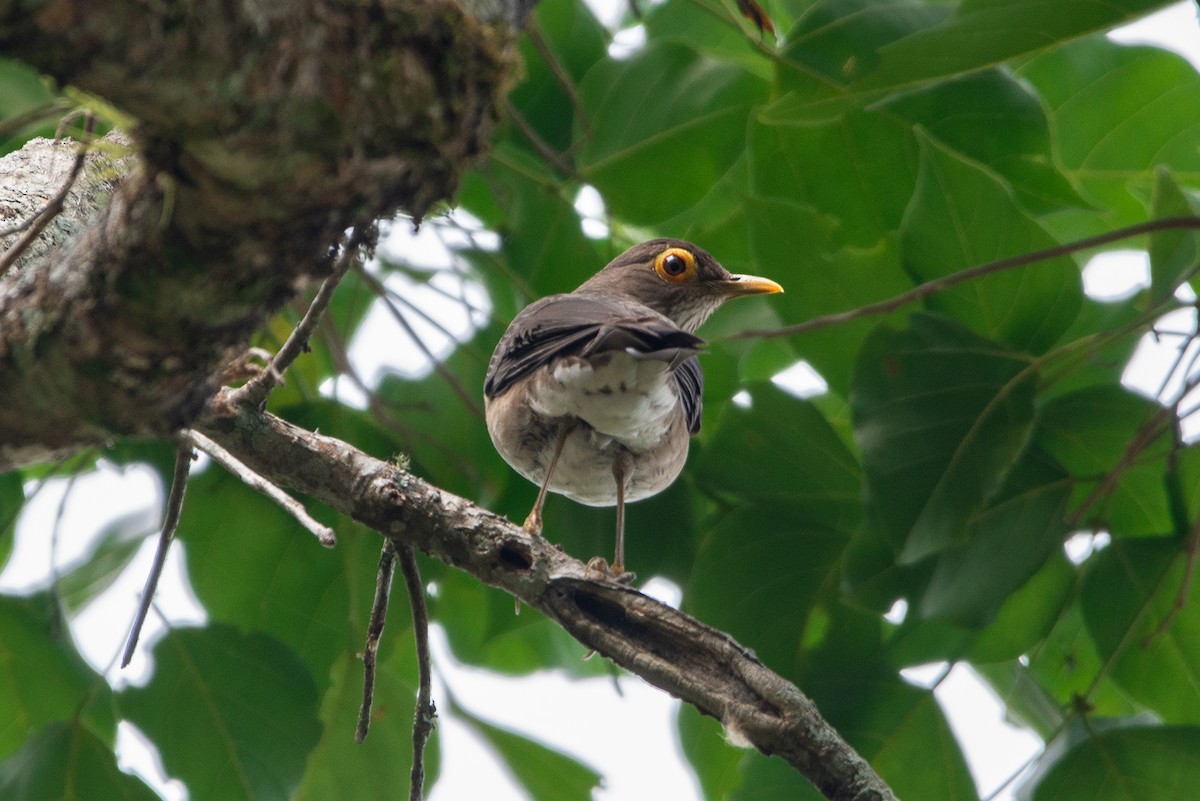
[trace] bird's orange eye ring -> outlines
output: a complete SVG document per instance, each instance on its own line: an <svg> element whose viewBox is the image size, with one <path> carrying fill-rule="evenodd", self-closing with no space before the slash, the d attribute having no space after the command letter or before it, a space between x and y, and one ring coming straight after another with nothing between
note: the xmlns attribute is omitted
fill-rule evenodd
<svg viewBox="0 0 1200 801"><path fill-rule="evenodd" d="M655 270L660 277L669 282L677 283L687 280L695 274L695 256L689 251L681 248L671 247L658 254L654 263Z"/></svg>

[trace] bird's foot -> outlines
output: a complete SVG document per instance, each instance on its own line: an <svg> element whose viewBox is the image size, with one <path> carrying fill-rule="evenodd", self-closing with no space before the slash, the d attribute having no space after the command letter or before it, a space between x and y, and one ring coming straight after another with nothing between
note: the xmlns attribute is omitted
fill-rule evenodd
<svg viewBox="0 0 1200 801"><path fill-rule="evenodd" d="M542 519L540 514L535 508L527 517L522 526L525 531L534 536L540 536L542 533Z"/></svg>
<svg viewBox="0 0 1200 801"><path fill-rule="evenodd" d="M586 567L588 572L600 574L601 578L616 582L625 585L631 584L636 578L636 573L624 569L623 565L617 563L610 566L603 557L595 556L588 561Z"/></svg>

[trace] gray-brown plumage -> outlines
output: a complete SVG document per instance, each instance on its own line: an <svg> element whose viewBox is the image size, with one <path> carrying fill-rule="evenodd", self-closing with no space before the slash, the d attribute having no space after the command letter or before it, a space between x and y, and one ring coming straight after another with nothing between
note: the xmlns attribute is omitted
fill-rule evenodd
<svg viewBox="0 0 1200 801"><path fill-rule="evenodd" d="M591 506L617 505L616 553L611 571L619 576L624 570L624 504L659 493L672 483L684 466L690 437L699 431L703 377L697 355L704 342L693 333L724 300L737 296L783 291L779 285L765 278L731 274L703 249L679 239L654 239L628 249L573 292L540 299L519 313L499 342L490 361L484 388L487 427L498 452L517 472L541 488L525 529L541 533L541 511L547 490Z"/></svg>

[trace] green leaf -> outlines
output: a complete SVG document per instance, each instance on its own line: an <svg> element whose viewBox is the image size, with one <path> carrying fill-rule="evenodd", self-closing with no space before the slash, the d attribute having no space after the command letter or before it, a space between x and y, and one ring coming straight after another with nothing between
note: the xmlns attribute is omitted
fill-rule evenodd
<svg viewBox="0 0 1200 801"><path fill-rule="evenodd" d="M1049 51L1018 67L1017 74L1037 87L1049 111L1062 167L1068 176L1101 211L1082 218L1075 216L1077 227L1070 235L1078 236L1143 221L1156 169L1165 164L1177 175L1200 174L1200 150L1193 144L1200 139L1200 75L1185 59L1158 48L1121 46L1102 36L1093 36Z"/></svg>
<svg viewBox="0 0 1200 801"><path fill-rule="evenodd" d="M977 801L978 797L963 755L932 692L907 685L892 674L879 673L860 667L853 673L838 668L811 680L813 697L825 717L892 788L898 798L949 801ZM804 778L778 759L752 758L745 763L744 781L732 797L738 799L821 799Z"/></svg>
<svg viewBox="0 0 1200 801"><path fill-rule="evenodd" d="M590 71L578 90L589 125L579 158L585 179L599 189L610 211L645 225L660 222L693 206L732 166L744 145L746 122L752 106L766 97L767 82L730 64L718 62L677 44L654 44L625 61L603 61ZM704 148L695 147L697 136L703 136Z"/></svg>
<svg viewBox="0 0 1200 801"><path fill-rule="evenodd" d="M695 772L706 798L722 799L730 797L731 792L741 781L739 766L747 756L747 752L733 746L726 740L722 724L711 717L703 715L690 704L681 704L678 708L678 728L682 750Z"/></svg>
<svg viewBox="0 0 1200 801"><path fill-rule="evenodd" d="M793 397L772 384L764 383L750 386L751 407L728 406L717 423L715 434L694 463L698 482L714 494L726 494L746 500L785 502L804 506L810 519L851 528L857 521L858 503L861 487L861 468L856 458L813 404Z"/></svg>
<svg viewBox="0 0 1200 801"><path fill-rule="evenodd" d="M88 667L63 631L64 624L53 601L46 594L25 598L0 597L0 697L0 758L14 752L29 735L50 722L75 717L83 703L94 695L92 703L87 704L86 717L89 726L102 737L111 740L115 735L115 723L109 711L107 683Z"/></svg>
<svg viewBox="0 0 1200 801"><path fill-rule="evenodd" d="M157 745L168 773L185 781L192 801L287 801L299 785L306 759L320 737L321 725L317 718L317 693L310 673L294 653L278 641L261 633L242 634L229 625L215 624L206 628L170 630L154 648L155 674L145 688L129 688L118 696L120 711Z"/></svg>
<svg viewBox="0 0 1200 801"><path fill-rule="evenodd" d="M517 780L535 801L590 801L593 791L601 785L601 775L590 767L558 751L519 734L488 723L454 703L452 710L455 717L465 722L490 745L505 762Z"/></svg>
<svg viewBox="0 0 1200 801"><path fill-rule="evenodd" d="M1017 80L1008 71L989 70L902 94L884 103L881 107L922 129L947 149L983 165L1001 176L1015 191L1022 205L1035 212L1057 211L1063 206L1082 206L1086 204L1054 164L1052 143L1047 116L1038 96L1024 83Z"/></svg>
<svg viewBox="0 0 1200 801"><path fill-rule="evenodd" d="M787 117L757 120L750 125L748 148L750 157L753 192L759 196L785 199L801 207L792 224L807 236L817 235L799 251L831 252L843 247L873 249L898 229L916 182L919 155L909 127L889 113L852 110L829 121L813 124L789 124ZM794 262L798 255L789 248L767 253L759 250L759 258L770 255L773 261Z"/></svg>
<svg viewBox="0 0 1200 801"><path fill-rule="evenodd" d="M5 135L0 135L0 155L18 149L25 141L38 135L49 137L55 135L53 118L56 114L51 104L54 98L45 79L34 70L25 64L5 58L0 58L0 124L15 117L33 112L40 108L46 111L39 118L15 131L5 131Z"/></svg>
<svg viewBox="0 0 1200 801"><path fill-rule="evenodd" d="M59 577L57 593L71 613L76 613L110 587L130 563L153 529L147 527L147 516L144 510L139 510L114 520L98 533L88 555L77 563L72 569Z"/></svg>
<svg viewBox="0 0 1200 801"><path fill-rule="evenodd" d="M1033 422L1033 395L1037 376L1022 356L979 337L946 318L919 313L905 332L877 329L864 345L853 381L851 397L856 437L866 469L866 505L870 524L890 541L901 565L968 542L972 519L990 504L1027 441Z"/></svg>
<svg viewBox="0 0 1200 801"><path fill-rule="evenodd" d="M1200 781L1200 761L1194 757L1200 750L1200 726L1146 726L1110 729L1083 742L1059 760L1041 780L1032 795L1033 801L1192 801Z"/></svg>
<svg viewBox="0 0 1200 801"><path fill-rule="evenodd" d="M15 527L24 505L23 475L19 470L0 475L0 572L2 572L11 554L15 538Z"/></svg>
<svg viewBox="0 0 1200 801"><path fill-rule="evenodd" d="M1173 527L1164 479L1172 435L1160 419L1164 409L1151 401L1114 385L1100 385L1079 390L1053 399L1040 411L1035 440L1067 469L1077 481L1071 504L1077 509L1087 502L1085 522L1107 527L1117 536L1163 535L1171 532ZM1140 442L1157 425L1158 432L1129 464L1126 455L1131 443ZM1105 476L1116 470L1115 481L1106 481Z"/></svg>
<svg viewBox="0 0 1200 801"><path fill-rule="evenodd" d="M904 261L922 281L943 277L976 265L1052 246L1057 242L1018 206L1008 185L993 174L918 131L922 164L918 184L901 226L901 252ZM1081 306L1082 288L1078 267L1066 257L986 275L935 294L929 302L932 309L948 314L981 335L1034 353L1046 350L1071 326Z"/></svg>
<svg viewBox="0 0 1200 801"><path fill-rule="evenodd" d="M746 646L754 649L763 662L786 675L796 677L807 637L817 639L823 635L822 612L813 608L818 595L827 595L836 588L840 574L840 562L848 537L846 533L810 517L806 506L777 504L770 506L743 506L722 519L708 534L698 554L685 595L687 612L730 634Z"/></svg>
<svg viewBox="0 0 1200 801"><path fill-rule="evenodd" d="M815 210L781 198L753 196L746 199L744 213L749 217L753 262L785 286L786 293L771 298L772 304L787 321L801 321L832 312L848 311L911 290L912 282L902 265L892 237L882 238L865 247L850 245L840 247L834 244L830 220L818 214ZM898 312L889 317L859 319L819 329L788 339L822 376L833 389L844 396L848 391L852 366L864 339L880 320L902 320Z"/></svg>
<svg viewBox="0 0 1200 801"><path fill-rule="evenodd" d="M1113 681L1106 668L1107 654L1100 654L1085 624L1079 603L1073 603L1066 606L1053 628L1037 647L1028 652L1029 674L1062 709L1076 708L1082 699L1093 714L1101 716L1128 716L1137 711L1125 692Z"/></svg>
<svg viewBox="0 0 1200 801"><path fill-rule="evenodd" d="M1152 301L1160 301L1171 296L1180 285L1195 274L1200 256L1199 233L1194 229L1162 231L1151 235L1149 247ZM1154 190L1151 204L1153 217L1157 219L1179 216L1194 216L1198 213L1196 205L1182 189L1169 169L1161 166L1156 170Z"/></svg>
<svg viewBox="0 0 1200 801"><path fill-rule="evenodd" d="M967 627L980 628L992 622L1010 595L1025 583L1055 552L1059 552L1066 533L1064 520L1070 489L1068 479L1059 466L1035 451L1026 451L1010 473L995 500L968 522L968 543L940 554L929 583L917 605L917 614L926 617L936 617Z"/></svg>
<svg viewBox="0 0 1200 801"><path fill-rule="evenodd" d="M1189 723L1200 721L1200 591L1193 582L1189 595L1179 598L1180 589L1187 587L1185 575L1189 567L1178 542L1157 540L1147 541L1116 540L1100 554L1084 581L1081 603L1087 626L1101 655L1112 663L1111 676L1134 701L1153 711L1158 718L1169 723ZM1182 602L1182 608L1175 610L1177 599Z"/></svg>
<svg viewBox="0 0 1200 801"><path fill-rule="evenodd" d="M562 112L575 109L573 101L563 83L562 74L577 84L590 68L606 56L608 33L595 17L587 5L567 0L548 0L537 4L531 22L548 53L544 53L534 46L529 35L523 36L520 42L520 54L524 69L521 82L510 93L509 100L543 141L559 152L567 152L571 143L574 114ZM519 143L531 153L537 152L525 135L513 132L509 141Z"/></svg>
<svg viewBox="0 0 1200 801"><path fill-rule="evenodd" d="M1050 4L1042 0L963 0L945 20L879 47L878 66L860 82L863 88L891 87L964 73L1012 59L1017 56L1036 52L1091 32L1107 30L1169 3L1164 0L1058 0Z"/></svg>
<svg viewBox="0 0 1200 801"><path fill-rule="evenodd" d="M527 609L518 609L512 596L456 571L448 571L438 580L436 596L430 603L431 613L442 622L455 657L465 662L502 673L523 675L557 666L575 675L605 675L609 668L600 660L585 660L583 647L558 625L542 615ZM606 515L604 530L606 549L612 546L612 518ZM572 504L576 508L596 515L599 510ZM637 542L631 538L629 543L634 556L638 555ZM560 504L571 503L560 498Z"/></svg>
<svg viewBox="0 0 1200 801"><path fill-rule="evenodd" d="M217 467L192 477L179 530L193 589L213 620L266 632L287 644L308 664L312 676L322 685L328 680L329 671L342 652L360 649L372 598L380 544L378 536L347 522L334 520L323 506L309 505L312 513L337 527L338 547L327 551L280 508Z"/></svg>
<svg viewBox="0 0 1200 801"><path fill-rule="evenodd" d="M344 651L332 668L330 685L321 701L320 716L323 727L320 740L305 760L304 775L292 801L394 801L409 786L412 755L412 732L417 670L411 625L403 629L403 610L396 609L386 628L378 658L371 723L367 738L360 745L354 739L362 693L363 669L361 658L356 654ZM438 737L436 727L425 751L426 790L433 788L439 765Z"/></svg>
<svg viewBox="0 0 1200 801"><path fill-rule="evenodd" d="M1066 605L1071 601L1077 575L1074 568L1059 551L1056 556L1052 556L1028 582L1007 598L993 622L982 631L971 647L968 656L976 664L1014 660L1030 651L1050 633Z"/></svg>
<svg viewBox="0 0 1200 801"><path fill-rule="evenodd" d="M59 722L46 727L28 739L21 749L0 764L0 797L8 801L68 801L72 799L103 799L107 801L157 801L158 796L139 779L121 771L112 748L79 723Z"/></svg>

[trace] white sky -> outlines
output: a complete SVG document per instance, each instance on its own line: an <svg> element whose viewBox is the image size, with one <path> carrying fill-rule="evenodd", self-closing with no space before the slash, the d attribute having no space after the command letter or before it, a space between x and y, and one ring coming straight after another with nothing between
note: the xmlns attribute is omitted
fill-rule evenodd
<svg viewBox="0 0 1200 801"><path fill-rule="evenodd" d="M606 776L597 801L700 800L699 785L681 757L674 721L677 702L634 677L621 675L619 695L609 678L576 680L548 671L526 678L503 677L455 662L439 629L432 632L435 671L468 710L503 727L517 730L573 755ZM66 503L67 479L53 479L30 501L17 527L15 552L0 578L0 592L18 593L45 586L53 572L86 557L99 530L128 514L130 537L155 528L164 494L150 470L135 467L122 472L108 465L98 470L75 481ZM1003 705L967 667L959 666L937 688L936 695L965 751L981 793L985 798L1041 748L1038 739L1003 722ZM114 669L155 545L150 537L115 585L74 621L72 629L85 657L116 684L146 682L152 667L146 653L164 624L152 613L133 664L124 673ZM508 778L506 769L464 725L444 714L438 725L443 763L432 801L487 797L490 801L524 801L528 796ZM413 374L429 368L424 358L397 365L394 356L414 349L395 346L408 336L381 309L374 309L350 352L361 374L372 384L388 369ZM1200 67L1200 29L1192 3L1182 3L1110 35L1120 42L1155 42L1179 52ZM177 625L201 623L206 617L187 584L181 544L175 543L155 600L160 614ZM1118 297L1146 282L1145 254L1131 253L1122 259L1106 255L1085 272L1085 288L1093 298ZM142 775L171 801L185 797L182 784L166 781L154 755L128 724L122 724L117 743L125 768ZM1126 383L1152 395L1173 352L1169 344L1145 339L1138 351L1139 368L1127 374ZM398 226L388 244L410 258L423 253L431 270L449 262L429 224L415 240ZM479 321L455 305L433 301L426 308L451 332L464 339ZM824 391L820 378L805 364L786 371L776 381L801 395ZM600 199L584 192L578 200L589 236L606 236ZM486 296L466 279L448 274L438 280L449 293L465 293L486 312ZM409 320L440 357L454 348L454 342L417 317ZM678 603L680 589L661 579L650 579L643 589L669 603ZM937 665L905 672L911 682L926 685L945 668ZM590 0L607 22L625 0ZM423 290L393 278L406 297L424 303ZM1103 547L1103 539L1070 544L1072 558L1080 558L1075 548ZM1196 327L1195 314L1184 312L1176 322L1184 331ZM623 45L636 47L640 36L636 30L622 36ZM1011 786L994 797L999 801L1012 799ZM339 382L337 393L344 399L352 390ZM61 507L62 517L56 536L50 536ZM367 343L390 342L386 352ZM491 235L475 230L474 235L485 240Z"/></svg>

